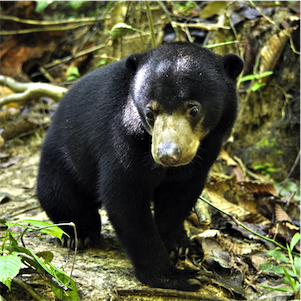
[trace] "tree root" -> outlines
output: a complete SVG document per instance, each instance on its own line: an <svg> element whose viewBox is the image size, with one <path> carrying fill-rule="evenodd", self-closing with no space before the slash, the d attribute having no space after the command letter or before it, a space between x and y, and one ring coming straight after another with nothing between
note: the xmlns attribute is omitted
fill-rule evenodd
<svg viewBox="0 0 301 301"><path fill-rule="evenodd" d="M0 84L8 87L16 93L0 98L0 106L4 105L11 102L19 102L21 103L34 98L38 98L44 96L49 97L57 101L61 99L68 90L67 88L60 87L45 83L21 83L14 80L13 78L0 75Z"/></svg>

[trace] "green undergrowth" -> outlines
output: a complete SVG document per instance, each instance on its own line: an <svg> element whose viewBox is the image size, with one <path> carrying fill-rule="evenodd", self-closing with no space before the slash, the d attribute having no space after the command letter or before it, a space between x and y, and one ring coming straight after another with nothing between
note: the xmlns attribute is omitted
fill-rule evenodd
<svg viewBox="0 0 301 301"><path fill-rule="evenodd" d="M78 294L76 285L73 279L63 271L51 263L55 255L50 251L34 252L25 246L23 241L23 237L26 232L38 231L55 237L61 239L64 232L58 227L46 222L25 219L14 223L2 221L7 227L7 229L2 240L0 262L0 281L11 291L11 285L15 282L23 285L21 286L31 294L38 294L30 285L21 279L21 274L26 274L33 271L37 274L41 276L42 279L50 285L52 291L60 300L67 301L75 301L80 300ZM24 228L24 230L13 232L14 226Z"/></svg>

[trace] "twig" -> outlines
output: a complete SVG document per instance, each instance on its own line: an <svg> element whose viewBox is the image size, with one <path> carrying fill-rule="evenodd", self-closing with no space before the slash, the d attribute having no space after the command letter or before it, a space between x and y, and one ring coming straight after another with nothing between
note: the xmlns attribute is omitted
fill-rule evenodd
<svg viewBox="0 0 301 301"><path fill-rule="evenodd" d="M51 26L39 28L35 28L23 29L8 31L0 31L0 36L15 35L32 33L41 32L63 31L72 30L83 27L88 26L92 24L91 22L86 22L88 23L83 23L78 25L66 26Z"/></svg>
<svg viewBox="0 0 301 301"><path fill-rule="evenodd" d="M228 26L224 26L216 24L212 24L198 23L182 23L173 21L172 23L171 21L171 26L174 27L178 26L182 28L187 28L185 27L192 28L197 28L204 29L209 31L221 29L230 29L230 27Z"/></svg>
<svg viewBox="0 0 301 301"><path fill-rule="evenodd" d="M45 96L49 97L57 101L61 99L68 90L68 89L44 83L21 83L14 80L13 78L0 75L0 84L4 85L8 87L17 93L0 98L0 106L4 105L10 102L24 102L31 99L40 97Z"/></svg>
<svg viewBox="0 0 301 301"><path fill-rule="evenodd" d="M60 20L52 21L40 20L36 20L24 19L13 16L10 16L0 15L0 20L8 20L20 23L34 25L39 25L43 26L48 25L46 26L57 25L67 24L76 23L82 23L89 22L91 23L97 20L97 18L95 17L87 17L79 19L69 20Z"/></svg>
<svg viewBox="0 0 301 301"><path fill-rule="evenodd" d="M150 6L149 1L145 1L147 14L149 27L150 27L151 36L152 46L154 49L156 46L156 42L154 29L154 25L152 16Z"/></svg>
<svg viewBox="0 0 301 301"><path fill-rule="evenodd" d="M74 269L75 263L75 259L77 254L78 248L78 238L76 226L73 222L69 222L71 223L60 223L42 227L32 227L31 225L30 229L28 226L24 231L23 230L22 237L28 229L39 231L41 230L50 228L54 227L69 226L73 227L74 233L75 242L74 251L74 255L73 257L71 269L69 279L69 283L70 285L72 274Z"/></svg>
<svg viewBox="0 0 301 301"><path fill-rule="evenodd" d="M46 69L48 69L57 65L59 65L67 62L73 59L75 59L82 56L86 55L99 50L106 47L108 45L104 44L101 44L103 45L98 45L85 50L79 52L73 55L67 56L60 60L56 60L50 63L43 66Z"/></svg>
<svg viewBox="0 0 301 301"><path fill-rule="evenodd" d="M207 45L202 46L209 49L210 49L218 47L230 45L234 44L238 44L240 42L237 40L233 40L235 41L231 41L219 43Z"/></svg>
<svg viewBox="0 0 301 301"><path fill-rule="evenodd" d="M71 281L71 279L75 264L75 261L78 249L78 236L76 226L73 222L69 222L71 223L62 223L54 224L52 225L39 228L36 229L39 230L53 227L58 226L56 227L65 226L69 226L73 227L74 233L75 242L74 251L74 255L73 257L71 269L69 279L68 285L70 285Z"/></svg>
<svg viewBox="0 0 301 301"><path fill-rule="evenodd" d="M71 222L70 221L69 226L72 226L74 230L75 243L75 247L73 259L71 268L69 282L68 284L70 285L71 281L72 274L74 269L76 256L77 255L78 247L78 238L77 231L75 223Z"/></svg>
<svg viewBox="0 0 301 301"><path fill-rule="evenodd" d="M270 23L275 26L277 30L281 31L277 24L270 18L263 13L255 4L253 1L249 1L251 4L262 16L264 18Z"/></svg>
<svg viewBox="0 0 301 301"><path fill-rule="evenodd" d="M11 280L13 282L21 287L28 292L31 296L40 301L48 301L42 296L28 284L21 280L17 278L15 278Z"/></svg>

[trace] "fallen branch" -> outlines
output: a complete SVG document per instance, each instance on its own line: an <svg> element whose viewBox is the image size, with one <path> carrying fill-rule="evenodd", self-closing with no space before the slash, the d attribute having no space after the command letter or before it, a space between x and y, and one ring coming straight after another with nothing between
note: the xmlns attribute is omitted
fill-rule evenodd
<svg viewBox="0 0 301 301"><path fill-rule="evenodd" d="M16 93L0 98L0 106L4 105L11 102L24 102L31 99L40 97L45 96L53 99L57 101L61 99L68 90L67 88L60 87L45 83L21 83L14 80L13 78L0 75L0 84L8 87Z"/></svg>

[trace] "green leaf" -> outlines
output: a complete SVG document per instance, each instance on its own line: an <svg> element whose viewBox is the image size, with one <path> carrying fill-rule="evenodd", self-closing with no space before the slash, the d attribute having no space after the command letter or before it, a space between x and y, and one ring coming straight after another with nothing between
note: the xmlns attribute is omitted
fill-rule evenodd
<svg viewBox="0 0 301 301"><path fill-rule="evenodd" d="M72 301L72 300L67 294L65 290L65 289L59 287L53 284L51 284L51 289L56 296L59 300L68 301Z"/></svg>
<svg viewBox="0 0 301 301"><path fill-rule="evenodd" d="M42 260L39 256L44 257L46 256L48 260L51 255L46 253L42 252L35 254L29 250L23 247L19 247L19 251L28 255L35 260L31 260L26 257L22 257L23 260L27 262L34 267L35 267L38 272L42 274L46 272L52 276L45 279L51 286L53 291L60 300L67 301L79 301L79 299L75 282L65 273L56 267L47 260L47 263ZM71 284L68 283L70 279ZM56 282L53 282L55 278ZM68 297L71 296L71 298Z"/></svg>
<svg viewBox="0 0 301 301"><path fill-rule="evenodd" d="M45 262L39 257L42 253L35 254L29 250L23 247L19 247L20 252L22 252L32 257L35 260L31 260L25 257L22 257L24 261L28 262L31 265L36 268L39 273L43 273L46 272L53 277L47 277L46 280L51 286L53 291L60 300L67 301L79 301L76 285L73 279L72 279L65 273L59 269L49 262ZM45 256L40 256L43 257ZM69 283L70 280L70 285Z"/></svg>
<svg viewBox="0 0 301 301"><path fill-rule="evenodd" d="M263 263L265 264L261 264L260 267L261 270L271 273L280 274L284 274L283 269L283 267L281 266L277 266L273 265L270 263Z"/></svg>
<svg viewBox="0 0 301 301"><path fill-rule="evenodd" d="M80 76L80 75L78 67L72 66L74 67L71 67L68 71L67 76L68 74L67 80L70 81L75 80L81 77Z"/></svg>
<svg viewBox="0 0 301 301"><path fill-rule="evenodd" d="M259 74L257 75L257 79L261 79L261 78L269 76L273 74L273 71L265 71L267 72L263 72L262 74Z"/></svg>
<svg viewBox="0 0 301 301"><path fill-rule="evenodd" d="M273 249L275 250L270 250L268 253L268 255L277 259L284 262L288 263L290 262L288 258L282 253L278 251L276 250L278 249Z"/></svg>
<svg viewBox="0 0 301 301"><path fill-rule="evenodd" d="M19 246L18 249L19 252L27 255L34 259L32 262L32 260L28 261L28 258L21 255L20 253L20 255L22 259L23 260L30 263L38 272L43 272L43 270L50 274L51 276L55 276L54 275L50 268L46 265L42 259L33 252L25 247Z"/></svg>
<svg viewBox="0 0 301 301"><path fill-rule="evenodd" d="M124 23L119 23L112 27L112 28L109 32L112 39L117 39L123 36L129 32L136 30L131 26Z"/></svg>
<svg viewBox="0 0 301 301"><path fill-rule="evenodd" d="M45 276L43 277L51 286L53 291L60 300L67 301L79 301L79 298L76 285L73 279L71 279L68 275L51 264L51 262L54 256L52 252L48 251L39 252L36 254L30 250L22 246L19 246L17 241L14 237L14 232L6 231L5 244L1 247L5 252L9 251L10 255L4 255L0 256L0 281L3 282L10 290L12 279L19 273L21 266L21 262L25 263L37 271L36 272ZM15 225L19 225L25 228L29 227L28 224L37 228L41 231L46 230L54 229L61 234L56 236L59 238L64 232L56 226L49 223L33 220L24 219L16 223L5 223L10 227ZM51 228L43 229L43 227L48 227L51 226Z"/></svg>
<svg viewBox="0 0 301 301"><path fill-rule="evenodd" d="M50 268L53 270L57 283L47 281L51 284L52 290L58 298L64 301L80 301L75 281L71 278L64 272L60 270L56 267L50 263L49 264Z"/></svg>
<svg viewBox="0 0 301 301"><path fill-rule="evenodd" d="M300 274L300 267L301 261L300 263L300 258L299 256L295 256L294 259L294 264L293 262L296 271L298 275L301 275ZM300 276L299 276L299 280L300 280Z"/></svg>
<svg viewBox="0 0 301 301"><path fill-rule="evenodd" d="M7 225L9 229L12 225L17 225L25 227L27 227L26 223L31 225L37 228L40 228L40 232L46 234L56 237L60 239L61 239L63 234L65 234L68 236L63 230L56 226L50 223L41 221L28 219L26 219L18 221L18 223L8 223L7 221L6 225ZM49 227L50 228L45 228L45 227ZM24 224L25 222L25 226Z"/></svg>
<svg viewBox="0 0 301 301"><path fill-rule="evenodd" d="M67 81L73 81L78 79L79 78L73 75L72 75L67 77Z"/></svg>
<svg viewBox="0 0 301 301"><path fill-rule="evenodd" d="M100 60L97 64L97 67L102 67L106 65L107 64L107 60L103 59L104 60Z"/></svg>
<svg viewBox="0 0 301 301"><path fill-rule="evenodd" d="M285 274L283 267L284 266L277 266L273 265L270 263L265 263L260 265L260 269L267 272L277 274ZM287 270L288 274L292 277L296 277L296 275L293 271L289 270Z"/></svg>
<svg viewBox="0 0 301 301"><path fill-rule="evenodd" d="M261 74L253 74L247 75L241 78L240 81L241 82L257 79L257 80L271 75L273 74L273 71L267 71Z"/></svg>
<svg viewBox="0 0 301 301"><path fill-rule="evenodd" d="M251 75L247 75L245 76L240 79L240 82L243 82L251 80L256 79L256 75L254 74L249 74Z"/></svg>
<svg viewBox="0 0 301 301"><path fill-rule="evenodd" d="M36 255L43 258L45 263L46 264L47 264L53 260L54 254L52 252L48 251L42 251L37 253L36 254Z"/></svg>
<svg viewBox="0 0 301 301"><path fill-rule="evenodd" d="M4 245L4 249L8 250L11 253L15 251L17 251L18 247L18 243L11 232L8 232L8 236L7 238L9 241L10 242Z"/></svg>
<svg viewBox="0 0 301 301"><path fill-rule="evenodd" d="M35 1L37 2L35 10L37 12L41 12L45 10L48 6L54 2L55 1L49 0L45 0L47 1Z"/></svg>
<svg viewBox="0 0 301 301"><path fill-rule="evenodd" d="M290 276L288 270L284 267L283 266L283 270L294 292L296 288L296 283L294 279L291 277Z"/></svg>
<svg viewBox="0 0 301 301"><path fill-rule="evenodd" d="M255 92L256 91L267 84L263 83L254 82L250 89L248 89L248 91L251 90L253 92Z"/></svg>
<svg viewBox="0 0 301 301"><path fill-rule="evenodd" d="M261 164L259 165L257 165L252 169L256 170L265 168L265 166Z"/></svg>
<svg viewBox="0 0 301 301"><path fill-rule="evenodd" d="M80 77L80 75L78 67L74 66L69 69L67 74L70 75L72 75Z"/></svg>
<svg viewBox="0 0 301 301"><path fill-rule="evenodd" d="M72 9L76 11L77 10L82 7L82 6L88 2L89 1L69 1L69 4Z"/></svg>
<svg viewBox="0 0 301 301"><path fill-rule="evenodd" d="M295 246L298 242L300 239L300 233L298 232L296 233L295 234L291 240L290 245L290 249L292 252Z"/></svg>
<svg viewBox="0 0 301 301"><path fill-rule="evenodd" d="M21 261L19 257L15 254L10 254L8 255L4 255L0 257L0 281L4 284L9 288L9 291L11 288L11 282L14 277L19 273L21 266Z"/></svg>

